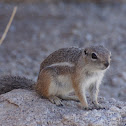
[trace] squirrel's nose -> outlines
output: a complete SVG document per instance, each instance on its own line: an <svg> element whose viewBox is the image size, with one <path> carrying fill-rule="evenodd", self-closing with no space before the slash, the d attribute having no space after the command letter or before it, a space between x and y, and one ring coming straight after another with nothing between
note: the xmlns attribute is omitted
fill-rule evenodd
<svg viewBox="0 0 126 126"><path fill-rule="evenodd" d="M105 62L107 63L104 63L104 66L107 68L109 66L109 62Z"/></svg>

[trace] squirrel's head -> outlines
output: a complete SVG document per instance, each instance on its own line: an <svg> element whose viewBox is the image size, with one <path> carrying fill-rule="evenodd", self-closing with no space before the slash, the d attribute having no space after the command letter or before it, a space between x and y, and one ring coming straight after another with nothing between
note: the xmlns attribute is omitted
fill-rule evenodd
<svg viewBox="0 0 126 126"><path fill-rule="evenodd" d="M109 69L111 57L111 52L103 46L101 45L97 45L99 46L93 46L87 47L87 48L83 50L84 59L85 61L85 65L87 65L89 69L95 71L99 70L97 71L102 70L106 70L108 67Z"/></svg>

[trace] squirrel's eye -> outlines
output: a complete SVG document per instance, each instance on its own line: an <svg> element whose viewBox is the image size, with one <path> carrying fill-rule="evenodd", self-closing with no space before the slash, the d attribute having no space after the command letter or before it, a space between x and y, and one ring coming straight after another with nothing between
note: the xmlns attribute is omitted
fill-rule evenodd
<svg viewBox="0 0 126 126"><path fill-rule="evenodd" d="M97 59L97 55L94 53L92 53L92 59Z"/></svg>

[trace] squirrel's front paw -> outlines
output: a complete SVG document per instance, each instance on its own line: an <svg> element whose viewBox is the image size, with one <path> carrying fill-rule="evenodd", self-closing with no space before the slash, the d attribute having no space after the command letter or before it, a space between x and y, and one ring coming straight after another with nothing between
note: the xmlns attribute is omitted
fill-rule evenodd
<svg viewBox="0 0 126 126"><path fill-rule="evenodd" d="M78 104L78 107L83 110L92 110L94 108L92 107L87 105L85 106L81 105L83 104Z"/></svg>
<svg viewBox="0 0 126 126"><path fill-rule="evenodd" d="M83 106L79 104L79 108L83 110L92 110L94 108L87 106Z"/></svg>
<svg viewBox="0 0 126 126"><path fill-rule="evenodd" d="M99 104L95 104L95 109L105 109L105 107L98 103Z"/></svg>
<svg viewBox="0 0 126 126"><path fill-rule="evenodd" d="M83 110L92 110L94 108L87 106L89 107L82 107Z"/></svg>

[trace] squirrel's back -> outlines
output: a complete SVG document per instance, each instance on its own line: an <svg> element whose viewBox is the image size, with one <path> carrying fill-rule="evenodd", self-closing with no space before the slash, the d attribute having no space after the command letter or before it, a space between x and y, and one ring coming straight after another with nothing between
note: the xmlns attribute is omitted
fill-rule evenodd
<svg viewBox="0 0 126 126"><path fill-rule="evenodd" d="M82 52L83 51L79 48L73 47L69 48L63 48L56 51L52 53L41 63L40 67L40 71L46 67L53 64L63 62L69 62L76 63L78 60Z"/></svg>

